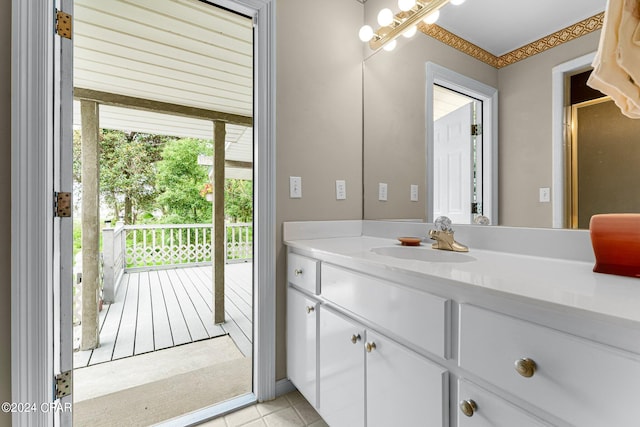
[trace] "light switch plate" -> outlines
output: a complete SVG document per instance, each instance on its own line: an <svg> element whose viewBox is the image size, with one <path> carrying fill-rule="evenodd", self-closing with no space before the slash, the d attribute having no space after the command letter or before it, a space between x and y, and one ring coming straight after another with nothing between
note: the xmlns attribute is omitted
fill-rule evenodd
<svg viewBox="0 0 640 427"><path fill-rule="evenodd" d="M539 202L546 203L550 202L550 188L546 187L542 188L539 188Z"/></svg>
<svg viewBox="0 0 640 427"><path fill-rule="evenodd" d="M301 177L290 176L290 198L302 198L302 196Z"/></svg>
<svg viewBox="0 0 640 427"><path fill-rule="evenodd" d="M345 200L346 198L346 181L344 180L336 180L336 199L339 200Z"/></svg>
<svg viewBox="0 0 640 427"><path fill-rule="evenodd" d="M413 185L413 183L410 187L410 200L413 201L418 201L418 185Z"/></svg>
<svg viewBox="0 0 640 427"><path fill-rule="evenodd" d="M388 196L387 187L387 183L379 183L379 201L387 201L387 194Z"/></svg>

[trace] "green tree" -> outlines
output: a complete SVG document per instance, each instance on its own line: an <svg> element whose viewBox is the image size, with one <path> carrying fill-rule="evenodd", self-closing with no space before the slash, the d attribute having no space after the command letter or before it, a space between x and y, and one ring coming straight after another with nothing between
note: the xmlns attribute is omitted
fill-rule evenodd
<svg viewBox="0 0 640 427"><path fill-rule="evenodd" d="M159 160L161 149L171 137L134 132L125 132L114 130L102 129L100 144L101 151L100 158L100 186L102 199L112 207L116 215L124 211L124 224L131 224L136 223L138 213L153 210L156 198L156 175L155 164Z"/></svg>
<svg viewBox="0 0 640 427"><path fill-rule="evenodd" d="M207 223L212 221L212 204L201 195L200 191L209 180L206 168L197 164L198 155L212 152L211 143L201 140L188 138L168 142L162 152L162 158L157 165L157 182L160 193L157 200L165 215L164 222L173 223Z"/></svg>
<svg viewBox="0 0 640 427"><path fill-rule="evenodd" d="M236 179L225 179L225 215L228 220L232 222L251 222L253 215L253 185L252 181Z"/></svg>

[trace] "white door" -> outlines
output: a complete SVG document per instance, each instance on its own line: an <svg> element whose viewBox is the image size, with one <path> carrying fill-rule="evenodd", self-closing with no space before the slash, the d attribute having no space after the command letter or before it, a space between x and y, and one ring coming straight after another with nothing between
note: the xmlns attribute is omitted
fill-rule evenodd
<svg viewBox="0 0 640 427"><path fill-rule="evenodd" d="M53 257L54 339L53 370L56 375L67 372L72 376L73 334L72 327L73 322L72 309L73 292L72 261L72 217L58 217L54 217L53 234ZM73 40L56 34L54 38L54 101L53 174L54 192L73 193L72 172L73 114ZM74 397L69 394L54 402L55 406L52 411L56 425L72 426L71 404ZM73 0L57 0L57 9L69 15L73 15ZM73 210L71 199L70 213ZM72 392L71 385L68 390Z"/></svg>
<svg viewBox="0 0 640 427"><path fill-rule="evenodd" d="M363 347L365 332L362 326L339 315L321 306L320 311L319 344L320 348L319 365L319 384L320 388L319 405L323 419L330 425L336 427L353 427L364 426L365 404L365 352Z"/></svg>
<svg viewBox="0 0 640 427"><path fill-rule="evenodd" d="M442 215L449 217L453 223L468 224L472 223L473 181L473 144L471 132L471 126L473 118L473 103L469 103L439 119L434 122L434 219Z"/></svg>

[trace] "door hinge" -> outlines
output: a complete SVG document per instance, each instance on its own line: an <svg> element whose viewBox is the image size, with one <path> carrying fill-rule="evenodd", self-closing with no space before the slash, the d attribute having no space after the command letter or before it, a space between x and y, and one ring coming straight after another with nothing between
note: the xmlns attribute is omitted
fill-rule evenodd
<svg viewBox="0 0 640 427"><path fill-rule="evenodd" d="M474 136L478 136L482 134L482 126L478 124L472 124L471 127L471 135Z"/></svg>
<svg viewBox="0 0 640 427"><path fill-rule="evenodd" d="M71 394L72 386L72 371L66 371L59 374L55 376L55 395L56 399L62 398Z"/></svg>
<svg viewBox="0 0 640 427"><path fill-rule="evenodd" d="M54 192L54 217L71 217L71 192Z"/></svg>
<svg viewBox="0 0 640 427"><path fill-rule="evenodd" d="M72 16L57 9L56 14L56 34L60 36L68 39L72 39Z"/></svg>

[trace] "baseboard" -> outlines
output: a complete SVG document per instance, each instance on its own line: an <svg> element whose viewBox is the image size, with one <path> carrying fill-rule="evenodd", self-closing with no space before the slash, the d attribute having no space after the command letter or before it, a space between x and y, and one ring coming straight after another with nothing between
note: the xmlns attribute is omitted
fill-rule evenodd
<svg viewBox="0 0 640 427"><path fill-rule="evenodd" d="M276 381L276 397L278 397L296 390L296 388L293 384L289 379L284 379Z"/></svg>

